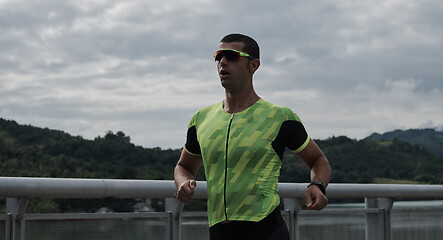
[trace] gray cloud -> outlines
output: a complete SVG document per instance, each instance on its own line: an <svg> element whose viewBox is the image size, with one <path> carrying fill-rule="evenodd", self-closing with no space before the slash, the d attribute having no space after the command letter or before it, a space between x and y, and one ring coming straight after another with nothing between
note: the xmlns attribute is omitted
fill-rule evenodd
<svg viewBox="0 0 443 240"><path fill-rule="evenodd" d="M436 0L419 2L383 1L328 1L312 3L285 0L270 4L269 1L258 0L251 4L245 1L191 1L170 3L166 1L40 1L31 3L16 0L0 2L0 97L0 116L27 124L57 129L88 138L93 138L106 132L122 130L137 144L149 147L182 147L187 123L195 110L223 99L223 91L216 76L216 67L211 56L222 36L233 31L251 35L259 42L262 52L262 65L255 77L256 90L265 99L293 108L300 116L314 138L325 138L335 135L347 135L354 138L366 137L369 133L409 128L430 127L443 128L443 119L439 105L443 98L442 42L443 32L441 28L443 3Z"/></svg>

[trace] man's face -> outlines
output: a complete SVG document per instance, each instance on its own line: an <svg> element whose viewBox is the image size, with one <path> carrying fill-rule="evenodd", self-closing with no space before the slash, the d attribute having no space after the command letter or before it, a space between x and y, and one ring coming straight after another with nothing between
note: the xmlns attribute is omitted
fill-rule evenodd
<svg viewBox="0 0 443 240"><path fill-rule="evenodd" d="M243 86L243 85L250 77L250 71L249 66L250 60L246 57L241 57L240 59L232 61L227 60L226 57L224 57L217 62L217 68L219 76L222 86L229 90L230 89L234 90L239 87ZM230 43L221 42L218 49L231 49L241 51L243 50L244 43L238 42L228 42Z"/></svg>

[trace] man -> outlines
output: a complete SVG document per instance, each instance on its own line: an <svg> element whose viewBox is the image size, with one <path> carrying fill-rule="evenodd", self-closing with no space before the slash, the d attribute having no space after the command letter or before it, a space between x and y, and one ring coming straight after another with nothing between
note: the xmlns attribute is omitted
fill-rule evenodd
<svg viewBox="0 0 443 240"><path fill-rule="evenodd" d="M225 90L225 99L221 102L198 111L194 115L189 124L186 143L174 172L174 178L178 190L176 196L183 203L191 200L196 187L195 177L200 167L204 163L208 192L208 215L211 240L226 239L280 239L289 239L289 234L280 212L280 200L277 187L283 153L287 147L301 158L311 170L311 183L306 192L306 204L308 209L321 210L326 206L328 201L325 195L325 189L329 183L331 172L328 160L313 140L309 137L297 115L289 109L275 105L260 98L255 91L253 85L253 75L260 65L259 47L255 40L247 36L239 34L231 34L224 37L219 44L219 49L214 55L221 83Z"/></svg>

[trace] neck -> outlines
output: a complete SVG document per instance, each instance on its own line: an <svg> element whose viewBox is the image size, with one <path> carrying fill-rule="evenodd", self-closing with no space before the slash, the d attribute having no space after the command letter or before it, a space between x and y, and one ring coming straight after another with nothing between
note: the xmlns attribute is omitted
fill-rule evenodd
<svg viewBox="0 0 443 240"><path fill-rule="evenodd" d="M225 92L224 109L226 112L231 113L235 113L240 112L248 108L257 102L260 98L252 88L250 91L245 92L233 93L226 90Z"/></svg>

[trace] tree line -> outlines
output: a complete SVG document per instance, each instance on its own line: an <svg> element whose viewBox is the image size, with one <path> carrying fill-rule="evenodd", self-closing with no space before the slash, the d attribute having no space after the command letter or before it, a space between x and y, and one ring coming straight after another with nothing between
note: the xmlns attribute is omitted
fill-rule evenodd
<svg viewBox="0 0 443 240"><path fill-rule="evenodd" d="M181 149L144 148L131 143L131 138L120 131L114 132L108 130L103 137L99 136L92 140L85 139L80 136L73 136L62 131L17 124L16 121L0 119L0 176L23 177L88 178L137 179L168 180L173 179L173 169L179 157ZM439 173L443 172L443 159L436 156L424 147L394 138L389 140L368 138L360 140L351 139L344 136L339 136L316 141L326 154L333 170L332 182L339 183L369 183L393 180L408 183L416 183L439 184L443 183L443 176ZM91 212L103 206L108 206L117 211L131 211L131 202L126 199L102 199L98 200L84 199L57 199L53 200L35 200L29 207L30 212L58 212L81 211ZM291 151L286 151L282 164L280 182L309 182L309 170ZM162 210L162 201L153 201L153 207L157 210ZM198 176L198 180L204 180L203 169ZM197 208L202 205L198 202L194 204ZM193 204L189 204L188 208L193 208Z"/></svg>

